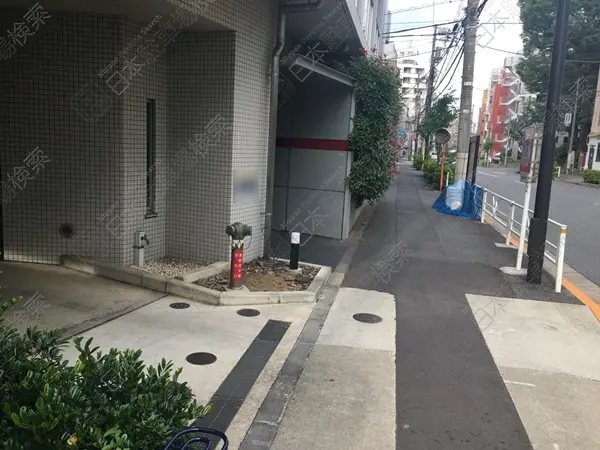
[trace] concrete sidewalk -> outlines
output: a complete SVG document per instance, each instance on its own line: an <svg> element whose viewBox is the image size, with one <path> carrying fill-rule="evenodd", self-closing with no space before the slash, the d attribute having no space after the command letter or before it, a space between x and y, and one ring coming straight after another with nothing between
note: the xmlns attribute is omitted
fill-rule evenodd
<svg viewBox="0 0 600 450"><path fill-rule="evenodd" d="M600 392L597 388L600 377L600 328L593 314L573 296L553 293L553 280L545 273L543 286L528 285L522 278L504 276L498 268L514 263L515 250L495 247L501 237L488 225L440 214L430 208L436 194L424 185L421 174L404 164L393 186L376 207L340 289L330 287L334 292L331 309L313 348L308 345L301 367L296 389L282 401L286 404L270 422L258 413L254 426L269 428L269 440L253 440L250 431L240 449L350 448L419 450L430 449L592 450L600 448ZM378 314L382 319L378 324L361 324L352 317L358 312ZM395 352L395 369L389 364ZM280 389L275 381L270 392ZM388 328L395 320L395 331Z"/></svg>

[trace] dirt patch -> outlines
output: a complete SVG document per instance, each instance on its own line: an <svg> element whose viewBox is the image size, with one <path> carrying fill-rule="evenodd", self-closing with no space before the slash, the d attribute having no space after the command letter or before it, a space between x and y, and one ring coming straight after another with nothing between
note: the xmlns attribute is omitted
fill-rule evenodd
<svg viewBox="0 0 600 450"><path fill-rule="evenodd" d="M307 289L318 272L319 268L299 264L300 272L295 273L288 270L288 263L274 260L269 261L259 260L255 260L244 265L244 276L243 283L251 292L284 291L301 291ZM204 287L223 292L229 284L229 271L227 271L211 277L197 281L196 284Z"/></svg>
<svg viewBox="0 0 600 450"><path fill-rule="evenodd" d="M160 275L172 278L183 275L188 272L197 270L205 266L205 265L195 262L185 260L169 258L161 258L154 261L147 261L143 267L132 265L131 267L135 269L140 270L156 275Z"/></svg>

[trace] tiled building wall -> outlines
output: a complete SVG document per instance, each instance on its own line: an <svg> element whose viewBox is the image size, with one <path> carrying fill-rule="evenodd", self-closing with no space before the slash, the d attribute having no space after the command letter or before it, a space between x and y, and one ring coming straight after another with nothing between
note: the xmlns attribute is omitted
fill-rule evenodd
<svg viewBox="0 0 600 450"><path fill-rule="evenodd" d="M164 256L166 249L165 235L167 216L167 181L168 153L171 147L171 143L168 138L168 98L167 93L169 81L167 67L167 54L163 53L154 63L141 67L133 67L129 70L136 72L126 90L121 96L123 112L123 132L122 136L123 156L122 174L123 190L123 201L120 211L121 215L112 219L124 234L122 240L123 263L129 265L133 263L134 251L133 247L137 231L145 231L150 243L145 250L145 259L151 260ZM147 217L147 157L147 112L146 107L148 99L154 99L156 106L156 165L152 168L156 173L156 217ZM124 42L131 42L139 36L143 26L127 21L123 28ZM126 59L135 61L135 54Z"/></svg>
<svg viewBox="0 0 600 450"><path fill-rule="evenodd" d="M121 264L132 264L135 231L147 231L151 243L146 252L148 260L165 255L210 262L230 256L224 226L237 220L253 225L254 233L246 258L261 254L267 161L271 56L275 41L277 4L275 0L225 0L209 4L203 18L195 25L224 31L187 31L179 35L157 63L141 69L127 90L119 95L107 89L104 77L98 75L138 33L141 26L124 17L52 11L49 19L9 61L0 61L0 148L3 182L36 146L51 160L3 209L6 259L58 264L60 255L75 254ZM146 98L156 99L157 125L157 217L146 218ZM256 197L241 204L232 199L232 172L242 168L256 174ZM211 123L212 135L203 160L181 171L181 150L202 135ZM1 9L0 20L3 34L27 11ZM67 239L58 232L63 223L73 224L75 235Z"/></svg>
<svg viewBox="0 0 600 450"><path fill-rule="evenodd" d="M232 141L234 90L235 32L187 32L179 37L171 46L168 57L169 84L168 93L169 104L168 109L169 148L168 161L170 166L168 195L166 240L167 246L167 256L209 262L228 258L228 240L224 230L229 221L231 196Z"/></svg>
<svg viewBox="0 0 600 450"><path fill-rule="evenodd" d="M277 30L278 0L220 0L211 2L206 13L207 18L231 29L235 30L235 82L233 128L232 165L233 177L240 173L256 177L256 194L253 199L246 194L240 202L233 194L231 183L229 187L229 194L232 198L228 223L241 221L253 227L253 238L246 240L245 258L250 259L261 255L263 248L264 209L265 205L269 123L270 95L270 71ZM189 4L193 0L186 0Z"/></svg>
<svg viewBox="0 0 600 450"><path fill-rule="evenodd" d="M4 199L3 212L5 259L58 264L60 254L78 254L121 263L121 242L97 219L109 206L120 199L122 188L120 167L122 163L122 112L117 104L106 104L106 111L95 123L86 122L71 105L72 97L98 79L97 71L112 59L121 46L120 29L124 22L119 18L65 13L52 13L51 17L17 50L9 61L0 61L0 157ZM0 10L1 32L4 37L14 22L22 22L26 10L4 9ZM25 159L37 147L49 160L42 165L26 164ZM68 239L58 233L62 223L72 223L76 235ZM18 185L13 199L9 189L12 182Z"/></svg>

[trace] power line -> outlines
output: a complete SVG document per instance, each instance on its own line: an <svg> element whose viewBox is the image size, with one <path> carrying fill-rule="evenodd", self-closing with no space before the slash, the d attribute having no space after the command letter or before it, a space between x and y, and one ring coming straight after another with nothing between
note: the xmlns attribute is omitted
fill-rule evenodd
<svg viewBox="0 0 600 450"><path fill-rule="evenodd" d="M452 3L452 0L448 0L446 1L439 2L437 3L433 3L429 5L425 5L416 7L413 7L391 11L388 12L384 15L392 15L396 13L403 12L405 12L417 10L429 8L444 4L451 3Z"/></svg>
<svg viewBox="0 0 600 450"><path fill-rule="evenodd" d="M387 33L382 33L385 35L396 33L402 33L407 31L411 31L430 28L457 23L459 21L449 21L451 22L446 22L433 24L417 27L416 27L400 30L391 31Z"/></svg>

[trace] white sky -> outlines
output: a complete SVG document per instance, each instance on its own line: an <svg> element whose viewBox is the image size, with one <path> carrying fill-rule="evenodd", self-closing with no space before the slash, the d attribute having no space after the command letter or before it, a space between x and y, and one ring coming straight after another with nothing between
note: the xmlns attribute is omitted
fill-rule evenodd
<svg viewBox="0 0 600 450"><path fill-rule="evenodd" d="M492 68L502 67L505 57L515 56L510 53L494 50L492 48L518 53L522 53L522 44L520 36L523 28L515 22L520 22L517 0L489 0L480 17L480 25L478 29L478 45L476 50L473 101L473 117L475 121L481 105L483 90L488 88ZM448 22L463 18L467 0L389 0L389 9L392 13L397 10L405 10L391 14L391 31ZM423 54L417 58L420 64L428 71L431 52L432 36L400 37L409 34L433 34L433 27L399 34L393 34L391 39L395 44L398 51L411 47ZM460 96L460 86L462 75L462 59L449 88L454 88L456 97ZM451 59L443 67L444 73L450 67ZM449 56L453 56L460 47L450 50ZM440 87L447 85L450 73ZM420 8L410 11L405 11L411 8ZM453 24L444 26L451 29ZM438 70L443 66L440 62Z"/></svg>

